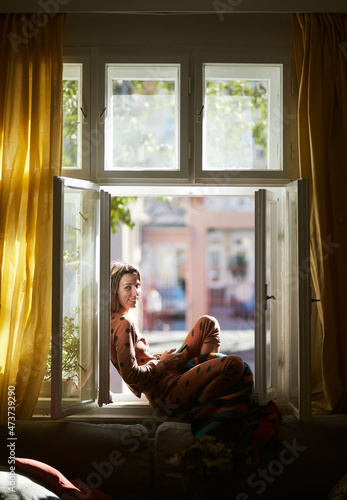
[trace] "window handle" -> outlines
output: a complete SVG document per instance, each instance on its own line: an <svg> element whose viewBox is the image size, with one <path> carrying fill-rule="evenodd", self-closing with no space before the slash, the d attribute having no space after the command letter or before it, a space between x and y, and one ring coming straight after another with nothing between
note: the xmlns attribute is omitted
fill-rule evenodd
<svg viewBox="0 0 347 500"><path fill-rule="evenodd" d="M83 109L83 107L80 107L81 112L83 116L83 123L86 123L87 118L88 114L86 110Z"/></svg>
<svg viewBox="0 0 347 500"><path fill-rule="evenodd" d="M99 124L103 124L104 122L105 113L107 108L105 106L101 111L100 109L99 118Z"/></svg>
<svg viewBox="0 0 347 500"><path fill-rule="evenodd" d="M197 118L196 122L198 123L202 123L203 118L203 114L204 106L200 107L202 108L196 110L197 112Z"/></svg>
<svg viewBox="0 0 347 500"><path fill-rule="evenodd" d="M269 296L268 294L266 297L267 301L268 299L272 299L276 300L276 297L273 295Z"/></svg>

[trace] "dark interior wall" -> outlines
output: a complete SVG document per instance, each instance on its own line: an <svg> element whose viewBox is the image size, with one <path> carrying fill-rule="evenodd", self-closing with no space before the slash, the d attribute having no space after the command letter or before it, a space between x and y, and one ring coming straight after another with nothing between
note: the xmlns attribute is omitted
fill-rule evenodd
<svg viewBox="0 0 347 500"><path fill-rule="evenodd" d="M203 15L188 14L184 15L92 14L66 14L64 41L64 46L94 46L105 47L119 46L131 48L144 46L155 47L190 47L196 49L202 47L207 49L212 47L229 48L235 47L252 49L255 53L264 47L278 49L282 48L287 54L292 52L292 19L291 14L230 14L220 15L216 13Z"/></svg>

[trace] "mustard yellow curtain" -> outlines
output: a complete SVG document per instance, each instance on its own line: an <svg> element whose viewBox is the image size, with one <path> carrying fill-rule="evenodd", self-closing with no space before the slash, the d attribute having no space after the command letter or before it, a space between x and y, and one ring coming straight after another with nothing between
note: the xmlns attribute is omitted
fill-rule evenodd
<svg viewBox="0 0 347 500"><path fill-rule="evenodd" d="M16 419L31 418L38 397L46 363L51 332L51 284L52 210L52 177L60 174L62 131L62 51L63 16L10 14L0 16L0 241L0 295L1 299L0 322L0 418L7 419L8 388L14 386L17 404Z"/></svg>
<svg viewBox="0 0 347 500"><path fill-rule="evenodd" d="M347 216L347 31L347 17L339 14L298 14L293 16L294 42L299 88L298 116L299 138L299 153L301 176L309 178L311 187L311 261L314 296L322 300L317 303L318 313L317 327L313 340L312 379L313 383L313 413L347 412Z"/></svg>

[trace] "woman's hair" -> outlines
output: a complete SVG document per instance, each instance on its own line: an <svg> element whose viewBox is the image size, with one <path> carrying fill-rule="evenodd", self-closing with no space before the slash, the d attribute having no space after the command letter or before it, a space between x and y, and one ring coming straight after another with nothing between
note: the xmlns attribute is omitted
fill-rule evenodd
<svg viewBox="0 0 347 500"><path fill-rule="evenodd" d="M135 267L131 265L123 263L117 262L112 262L110 270L111 284L111 312L117 313L121 311L121 308L118 297L118 290L120 281L124 274L136 274L141 284L141 278L140 271Z"/></svg>

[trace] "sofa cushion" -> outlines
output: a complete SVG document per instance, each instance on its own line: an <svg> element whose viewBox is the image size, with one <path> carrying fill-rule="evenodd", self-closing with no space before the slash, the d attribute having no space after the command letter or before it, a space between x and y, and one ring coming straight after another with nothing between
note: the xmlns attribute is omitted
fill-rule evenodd
<svg viewBox="0 0 347 500"><path fill-rule="evenodd" d="M81 482L75 482L75 485L70 481L58 470L38 460L15 458L15 470L26 475L45 486L61 497L68 497L72 499L80 500L83 496L87 495L90 500L111 500L110 496L96 489L91 489L91 487Z"/></svg>
<svg viewBox="0 0 347 500"><path fill-rule="evenodd" d="M15 479L9 468L5 467L0 467L0 500L60 500L60 497L56 495L50 490L26 476L18 473L15 475Z"/></svg>
<svg viewBox="0 0 347 500"><path fill-rule="evenodd" d="M110 495L114 499L138 499L138 483L142 484L142 499L152 498L152 483L151 478L152 468L147 429L141 425L102 424L68 421L16 421L16 457L31 458L45 463L57 469L70 480L79 480ZM7 424L0 422L1 441L5 442L7 435ZM1 450L1 464L7 465L6 450Z"/></svg>

